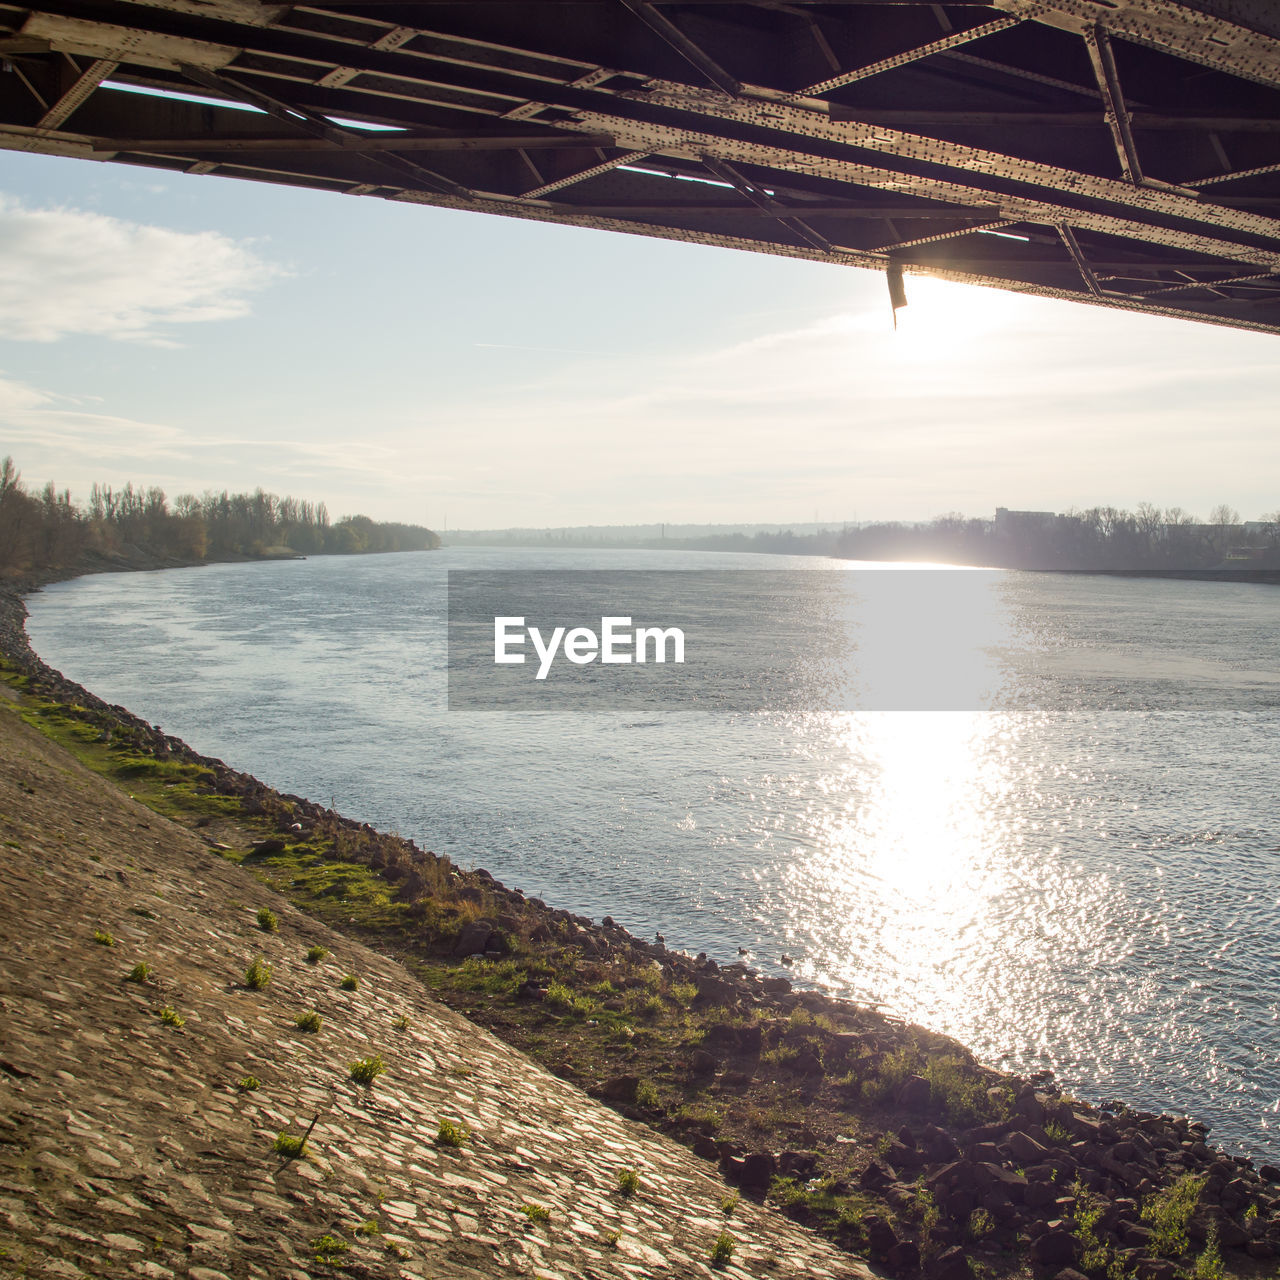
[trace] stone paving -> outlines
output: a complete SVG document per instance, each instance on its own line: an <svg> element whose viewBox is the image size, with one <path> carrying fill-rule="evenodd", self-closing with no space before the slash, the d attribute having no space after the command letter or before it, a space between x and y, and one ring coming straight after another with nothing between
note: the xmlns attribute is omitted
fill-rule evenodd
<svg viewBox="0 0 1280 1280"><path fill-rule="evenodd" d="M868 1279L870 1270L783 1217L743 1199L727 1217L721 1208L730 1190L689 1152L616 1115L434 1000L404 968L306 917L182 829L128 799L21 722L10 705L0 703L0 905L0 1276L295 1280L334 1275L434 1280L519 1276L574 1280L723 1276ZM387 1070L367 1089L350 1081L349 1063L378 1054ZM314 1120L306 1157L290 1161L272 1149L282 1131L300 1137ZM468 1127L470 1137L458 1148L436 1140L442 1119ZM245 969L259 956L272 970L262 991L245 986ZM735 1238L731 1260L717 1269L708 1259L722 1230ZM294 1019L313 1010L324 1020L318 1032L300 1031ZM631 1168L640 1180L633 1196L620 1193L617 1175ZM140 961L154 970L146 983L125 979ZM259 929L257 911L275 912L278 931ZM186 1021L180 1028L161 1020L166 1007ZM318 964L305 960L314 945L329 952ZM536 1222L524 1210L536 1205L550 1214Z"/></svg>

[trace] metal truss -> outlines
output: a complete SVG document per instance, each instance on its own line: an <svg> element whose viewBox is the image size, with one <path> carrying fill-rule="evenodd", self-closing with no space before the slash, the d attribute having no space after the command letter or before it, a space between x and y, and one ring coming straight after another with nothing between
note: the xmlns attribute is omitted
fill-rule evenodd
<svg viewBox="0 0 1280 1280"><path fill-rule="evenodd" d="M801 257L885 272L900 303L904 274L928 274L1089 303L1280 333L1280 10L1269 0L458 0L347 0L298 6L246 0L37 0L31 8L0 0L0 147L279 183Z"/></svg>

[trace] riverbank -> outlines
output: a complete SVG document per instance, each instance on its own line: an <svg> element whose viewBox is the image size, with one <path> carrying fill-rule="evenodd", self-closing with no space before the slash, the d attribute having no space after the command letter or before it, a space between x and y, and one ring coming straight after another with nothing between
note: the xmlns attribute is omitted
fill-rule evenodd
<svg viewBox="0 0 1280 1280"><path fill-rule="evenodd" d="M1198 1182L1186 1226L1235 1247L1232 1267L1264 1264L1280 1243L1275 1184L1205 1145L1203 1126L1120 1108L1100 1112L1063 1098L1046 1078L1022 1079L985 1070L953 1041L734 967L685 956L508 891L483 872L465 874L407 842L380 834L296 797L280 796L49 672L26 648L19 603L1 627L12 680L29 699L28 716L96 769L199 832L226 857L245 861L303 908L395 954L446 1000L575 1083L651 1126L681 1138L748 1194L765 1195L850 1249L863 1249L903 1274L921 1263L939 1274L967 1274L969 1262L1003 1273L1034 1263L1104 1272L1109 1265L1161 1275L1144 1234L1158 1213L1162 1188ZM1177 1255L1185 1263L1204 1249L1199 1243Z"/></svg>

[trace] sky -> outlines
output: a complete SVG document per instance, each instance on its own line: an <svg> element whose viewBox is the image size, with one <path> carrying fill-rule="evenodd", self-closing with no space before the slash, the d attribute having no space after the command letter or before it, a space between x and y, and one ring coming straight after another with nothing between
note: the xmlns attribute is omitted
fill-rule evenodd
<svg viewBox="0 0 1280 1280"><path fill-rule="evenodd" d="M1151 502L1201 515L1225 502L1250 519L1280 507L1280 338L910 277L896 332L880 273L734 251L336 194L0 151L0 443L33 488L50 481L84 499L93 483L159 485L169 494L258 487L326 503L333 517L355 513L452 529L591 524L923 520L948 511L988 517L996 506L1043 510Z"/></svg>

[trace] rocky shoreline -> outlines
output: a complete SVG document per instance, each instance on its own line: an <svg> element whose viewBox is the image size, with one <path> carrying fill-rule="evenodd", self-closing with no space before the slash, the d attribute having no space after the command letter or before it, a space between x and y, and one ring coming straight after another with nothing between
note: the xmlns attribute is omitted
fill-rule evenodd
<svg viewBox="0 0 1280 1280"><path fill-rule="evenodd" d="M1041 1274L1167 1280L1225 1249L1232 1272L1262 1271L1280 1254L1280 1169L1214 1150L1198 1121L1123 1107L1094 1108L1064 1095L1045 1072L1025 1078L984 1068L954 1041L735 964L725 966L635 938L607 917L599 924L506 888L483 870L464 872L406 840L352 821L303 797L281 794L73 683L43 663L29 646L21 595L0 593L0 656L23 693L139 758L193 770L202 794L228 802L260 833L252 852L266 863L299 847L362 868L390 889L404 925L386 939L394 952L436 956L438 970L489 983L474 988L443 985L443 999L551 1065L553 1071L628 1114L682 1140L748 1196L765 1197L896 1276L923 1270L944 1280L962 1280L978 1267L1010 1274L1030 1265ZM636 1067L646 1047L670 1060L667 1106ZM672 1029L665 1038L645 1030L645 992L655 1024ZM761 1100L780 1100L771 1116Z"/></svg>

